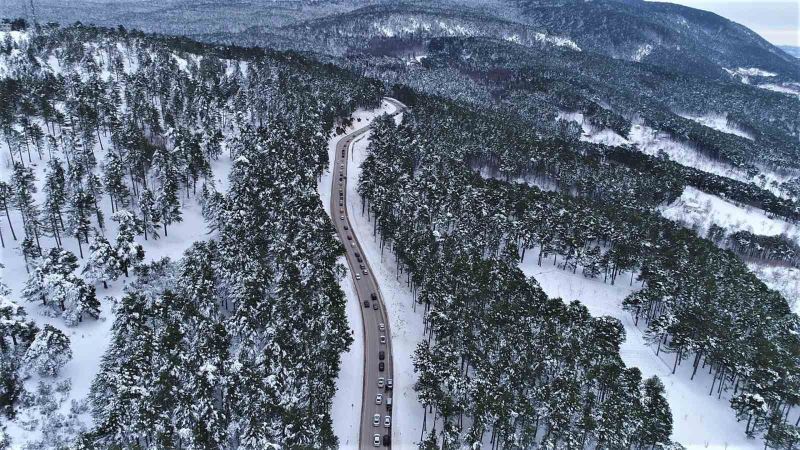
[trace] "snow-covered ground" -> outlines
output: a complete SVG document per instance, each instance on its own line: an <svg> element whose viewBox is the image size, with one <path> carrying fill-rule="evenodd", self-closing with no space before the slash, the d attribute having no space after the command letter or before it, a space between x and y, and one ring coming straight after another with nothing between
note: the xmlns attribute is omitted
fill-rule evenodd
<svg viewBox="0 0 800 450"><path fill-rule="evenodd" d="M800 98L800 85L795 84L781 84L767 83L757 84L757 87L775 92L791 95Z"/></svg>
<svg viewBox="0 0 800 450"><path fill-rule="evenodd" d="M416 378L411 358L423 332L421 309L415 312L412 295L404 281L404 277L397 278L394 259L388 250L381 254L378 240L372 236L374 227L366 215L361 215L361 200L356 190L362 162L367 155L366 150L369 143L369 131L353 142L352 155L348 163L347 204L351 225L358 236L365 256L370 263L386 304L392 338L394 377L392 444L398 448L410 448L419 440L423 411L413 387ZM357 444L362 397L363 353L364 347L360 305L353 289L351 276L347 276L341 282L348 299L347 314L350 327L354 332L355 341L349 352L342 356L342 367L337 382L337 393L334 398L332 414L334 430L343 448L354 448ZM395 112L394 106L385 100L379 109L371 111L359 110L352 116L356 119L348 132L365 125L381 114ZM330 204L330 171L326 171L319 181L318 188L326 212ZM336 136L329 141L329 160L332 167L335 155L335 145L341 136Z"/></svg>
<svg viewBox="0 0 800 450"><path fill-rule="evenodd" d="M748 262L747 266L756 276L770 288L779 292L788 302L794 313L800 314L800 282L800 269L788 266L772 265L765 264L758 262Z"/></svg>
<svg viewBox="0 0 800 450"><path fill-rule="evenodd" d="M725 115L713 114L709 114L701 116L688 114L678 114L683 117L694 121L700 124L725 133L732 134L752 140L754 139L750 134L730 123Z"/></svg>
<svg viewBox="0 0 800 450"><path fill-rule="evenodd" d="M738 423L725 395L719 400L716 395L709 396L710 381L707 372L699 371L694 380L690 380L691 372L691 361L685 362L672 374L674 355L662 353L656 356L655 349L647 345L643 337L643 330L635 325L631 316L622 309L622 300L639 287L637 281L631 286L629 277L622 276L616 285L605 284L601 279L587 279L581 275L562 270L552 265L552 261L543 260L541 267L537 265L538 249L526 252L526 257L519 267L528 276L534 277L549 297L559 297L566 301L578 300L585 304L593 316L612 316L622 321L627 337L621 348L622 360L630 367L638 367L645 378L656 375L663 381L673 416L674 426L672 439L691 449L758 449L764 446L760 441L747 439L744 433L744 424Z"/></svg>
<svg viewBox="0 0 800 450"><path fill-rule="evenodd" d="M354 338L354 342L348 352L341 355L341 368L337 380L337 391L333 399L331 413L334 431L339 440L340 448L346 449L357 448L360 428L359 420L361 413L363 377L364 373L364 332L360 317L361 312L359 302L351 276L347 275L340 283L347 299L346 312L348 320L348 325ZM345 258L341 257L340 263L346 266Z"/></svg>
<svg viewBox="0 0 800 450"><path fill-rule="evenodd" d="M701 235L705 235L712 223L725 229L730 233L738 231L748 231L756 234L772 236L784 234L800 244L800 231L795 224L776 218L771 218L761 209L745 206L740 206L718 196L706 193L695 188L687 186L681 196L669 205L662 207L660 211L662 216L697 230Z"/></svg>

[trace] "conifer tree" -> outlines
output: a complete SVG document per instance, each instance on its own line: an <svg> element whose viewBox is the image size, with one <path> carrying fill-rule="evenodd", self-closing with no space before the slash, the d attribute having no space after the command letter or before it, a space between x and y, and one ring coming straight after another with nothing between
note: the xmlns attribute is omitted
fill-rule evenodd
<svg viewBox="0 0 800 450"><path fill-rule="evenodd" d="M95 234L94 240L89 246L89 254L86 263L82 272L89 281L94 282L103 282L104 289L108 287L107 282L116 280L123 271L118 258L116 250L102 235Z"/></svg>
<svg viewBox="0 0 800 450"><path fill-rule="evenodd" d="M124 273L126 277L129 275L129 269L138 265L144 258L144 251L142 245L135 242L135 237L144 232L140 221L134 214L126 210L119 210L112 216L112 220L118 223L118 232L115 243L115 258L119 267Z"/></svg>
<svg viewBox="0 0 800 450"><path fill-rule="evenodd" d="M50 325L45 325L36 335L36 337L28 348L23 358L23 365L28 372L33 372L41 376L48 376L53 377L57 375L60 370L72 357L72 352L70 346L70 339L62 332L58 329Z"/></svg>
<svg viewBox="0 0 800 450"><path fill-rule="evenodd" d="M155 239L159 239L160 216L160 212L156 203L156 199L151 190L145 187L142 190L140 194L138 203L142 216L142 227L146 241L148 238L148 233Z"/></svg>

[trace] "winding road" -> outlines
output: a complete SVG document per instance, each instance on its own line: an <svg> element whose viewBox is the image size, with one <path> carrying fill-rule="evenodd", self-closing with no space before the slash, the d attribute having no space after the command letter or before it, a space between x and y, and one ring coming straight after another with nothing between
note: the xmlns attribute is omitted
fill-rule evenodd
<svg viewBox="0 0 800 450"><path fill-rule="evenodd" d="M397 412L391 403L392 396L393 370L392 347L388 316L382 294L349 219L347 207L347 160L355 140L369 130L370 124L346 134L337 142L334 166L332 170L331 199L330 210L339 239L343 242L346 248L346 258L355 287L360 306L364 339L364 368L362 401L359 440L359 449L391 448L391 417ZM395 99L384 98L396 107L395 115L403 111L406 107ZM375 445L376 435L380 445Z"/></svg>

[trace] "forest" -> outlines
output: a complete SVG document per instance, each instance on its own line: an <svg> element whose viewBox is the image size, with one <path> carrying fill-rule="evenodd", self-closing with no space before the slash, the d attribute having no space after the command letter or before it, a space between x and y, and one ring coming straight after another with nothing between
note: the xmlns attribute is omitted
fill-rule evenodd
<svg viewBox="0 0 800 450"><path fill-rule="evenodd" d="M547 192L526 184L483 178L475 172L471 151L490 148L479 144L488 138L481 127L463 126L459 109L444 101L418 95L413 100L413 113L397 128L387 121L376 129L359 187L383 244L392 251L405 272L418 300L425 305L427 337L415 354L420 374L417 384L424 406L434 409L441 422L430 427L428 440L470 444L488 432L501 448L516 442L607 448L669 444L669 412L658 389L659 380L642 380L636 369L626 369L619 360L620 325L609 319L588 317L582 306L545 298L534 281L526 280L516 266L526 251L536 251L539 265L551 262L561 269L612 283L640 282L644 288L625 299L624 307L647 327L646 335L657 351L674 355L674 365L685 364L714 374L709 390L716 395L732 390L731 406L745 423L746 434L763 436L770 448L792 448L798 441L798 423L787 419L797 404L798 318L779 294L769 289L749 271L738 256L649 211L619 203L605 204L559 192ZM549 329L563 322L574 329ZM638 412L618 416L620 410ZM509 411L527 411L515 416Z"/></svg>
<svg viewBox="0 0 800 450"><path fill-rule="evenodd" d="M158 37L124 29L105 29L79 25L38 30L20 41L6 37L1 54L7 71L0 81L0 125L12 168L0 185L6 222L2 228L3 246L22 250L18 260L27 279L20 294L2 288L2 415L11 420L48 400L49 382L71 358L70 328L80 329L97 320L102 310L113 311L110 341L94 377L87 406L75 404L67 418L55 408L41 406L42 424L19 422L42 437L28 446L87 448L264 448L270 446L335 448L338 441L331 428L330 405L341 355L351 344L339 281L344 271L337 259L343 252L315 191L317 178L327 166L327 140L338 120L359 107L370 107L380 100L381 85L293 54L201 44L181 38ZM142 243L168 239L180 222L193 219L186 205L198 203L210 235L207 241L185 243L186 253L157 259L146 255ZM25 312L36 309L64 326L36 326ZM28 392L23 382L33 374L43 379L40 391ZM86 411L95 425L85 428L75 420ZM218 178L225 175L227 190L218 190ZM229 160L229 173L217 170ZM3 445L13 444L3 430Z"/></svg>

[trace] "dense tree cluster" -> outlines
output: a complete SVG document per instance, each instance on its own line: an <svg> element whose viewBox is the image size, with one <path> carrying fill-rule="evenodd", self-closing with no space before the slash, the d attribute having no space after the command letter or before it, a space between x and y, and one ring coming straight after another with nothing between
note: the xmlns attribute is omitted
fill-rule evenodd
<svg viewBox="0 0 800 450"><path fill-rule="evenodd" d="M577 303L566 305L559 299L549 299L533 280L527 280L517 267L523 223L552 231L547 245L566 242L566 236L557 236L557 221L580 228L571 215L558 213L561 205L540 200L540 215L509 194L510 188L497 181L484 181L470 171L446 145L427 134L433 131L415 116L399 127L384 119L373 130L370 155L364 163L359 188L384 243L390 244L416 295L416 301L424 305L427 340L415 352L418 393L425 407L434 410L434 424L425 424L424 448L453 447L482 441L486 432L497 447L544 445L556 447L622 448L632 446L670 446L671 416L658 380L643 380L638 369L625 368L618 354L624 335L621 324L610 318L592 318L584 306ZM607 268L619 272L621 261L614 260ZM520 197L526 193L522 188L512 188Z"/></svg>
<svg viewBox="0 0 800 450"><path fill-rule="evenodd" d="M712 225L708 233L708 238L719 245L729 248L736 253L744 258L752 260L760 260L787 264L797 268L800 263L800 247L792 240L784 235L765 236L742 230L728 234L720 227Z"/></svg>
<svg viewBox="0 0 800 450"><path fill-rule="evenodd" d="M631 284L637 275L644 288L627 298L624 305L643 326L657 351L674 353L676 365L688 359L696 372L701 366L714 373L712 393L730 392L733 407L747 424L746 433L763 434L771 446L789 449L795 441L796 424L786 422L791 410L797 406L800 322L780 295L764 286L732 252L726 251L646 209L610 204L482 177L471 171L467 148L490 147L481 132L473 134L460 126L460 117L419 97L413 113L399 128L384 122L374 135L371 156L365 161L359 187L383 240L390 243L425 309L432 342L417 353L423 362L430 352L443 360L429 367L420 364L420 388L442 412L445 422L457 421L439 430L457 430L459 413L473 415L484 404L456 389L456 383L479 383L484 371L499 365L494 353L482 354L487 331L502 333L503 325L489 315L496 288L481 294L461 294L462 289L471 292L471 273L487 277L473 286L493 286L492 277L509 271L522 277L514 267L527 250L536 249L539 264L545 264L548 257L562 269L614 283L628 271ZM501 341L507 350L535 338L515 339L522 325L515 323ZM522 424L513 422L497 434L507 439L518 438ZM519 312L504 320L533 320L537 314ZM459 376L437 372L451 363ZM500 290L503 301L510 302L518 294ZM548 333L549 338L575 335L576 331ZM595 336L581 342L589 348L600 340ZM758 406L744 400L756 397L763 400ZM639 438L637 433L628 436L629 444ZM446 274L457 271L448 285ZM578 383L590 391L591 382ZM537 387L541 380L530 380Z"/></svg>

